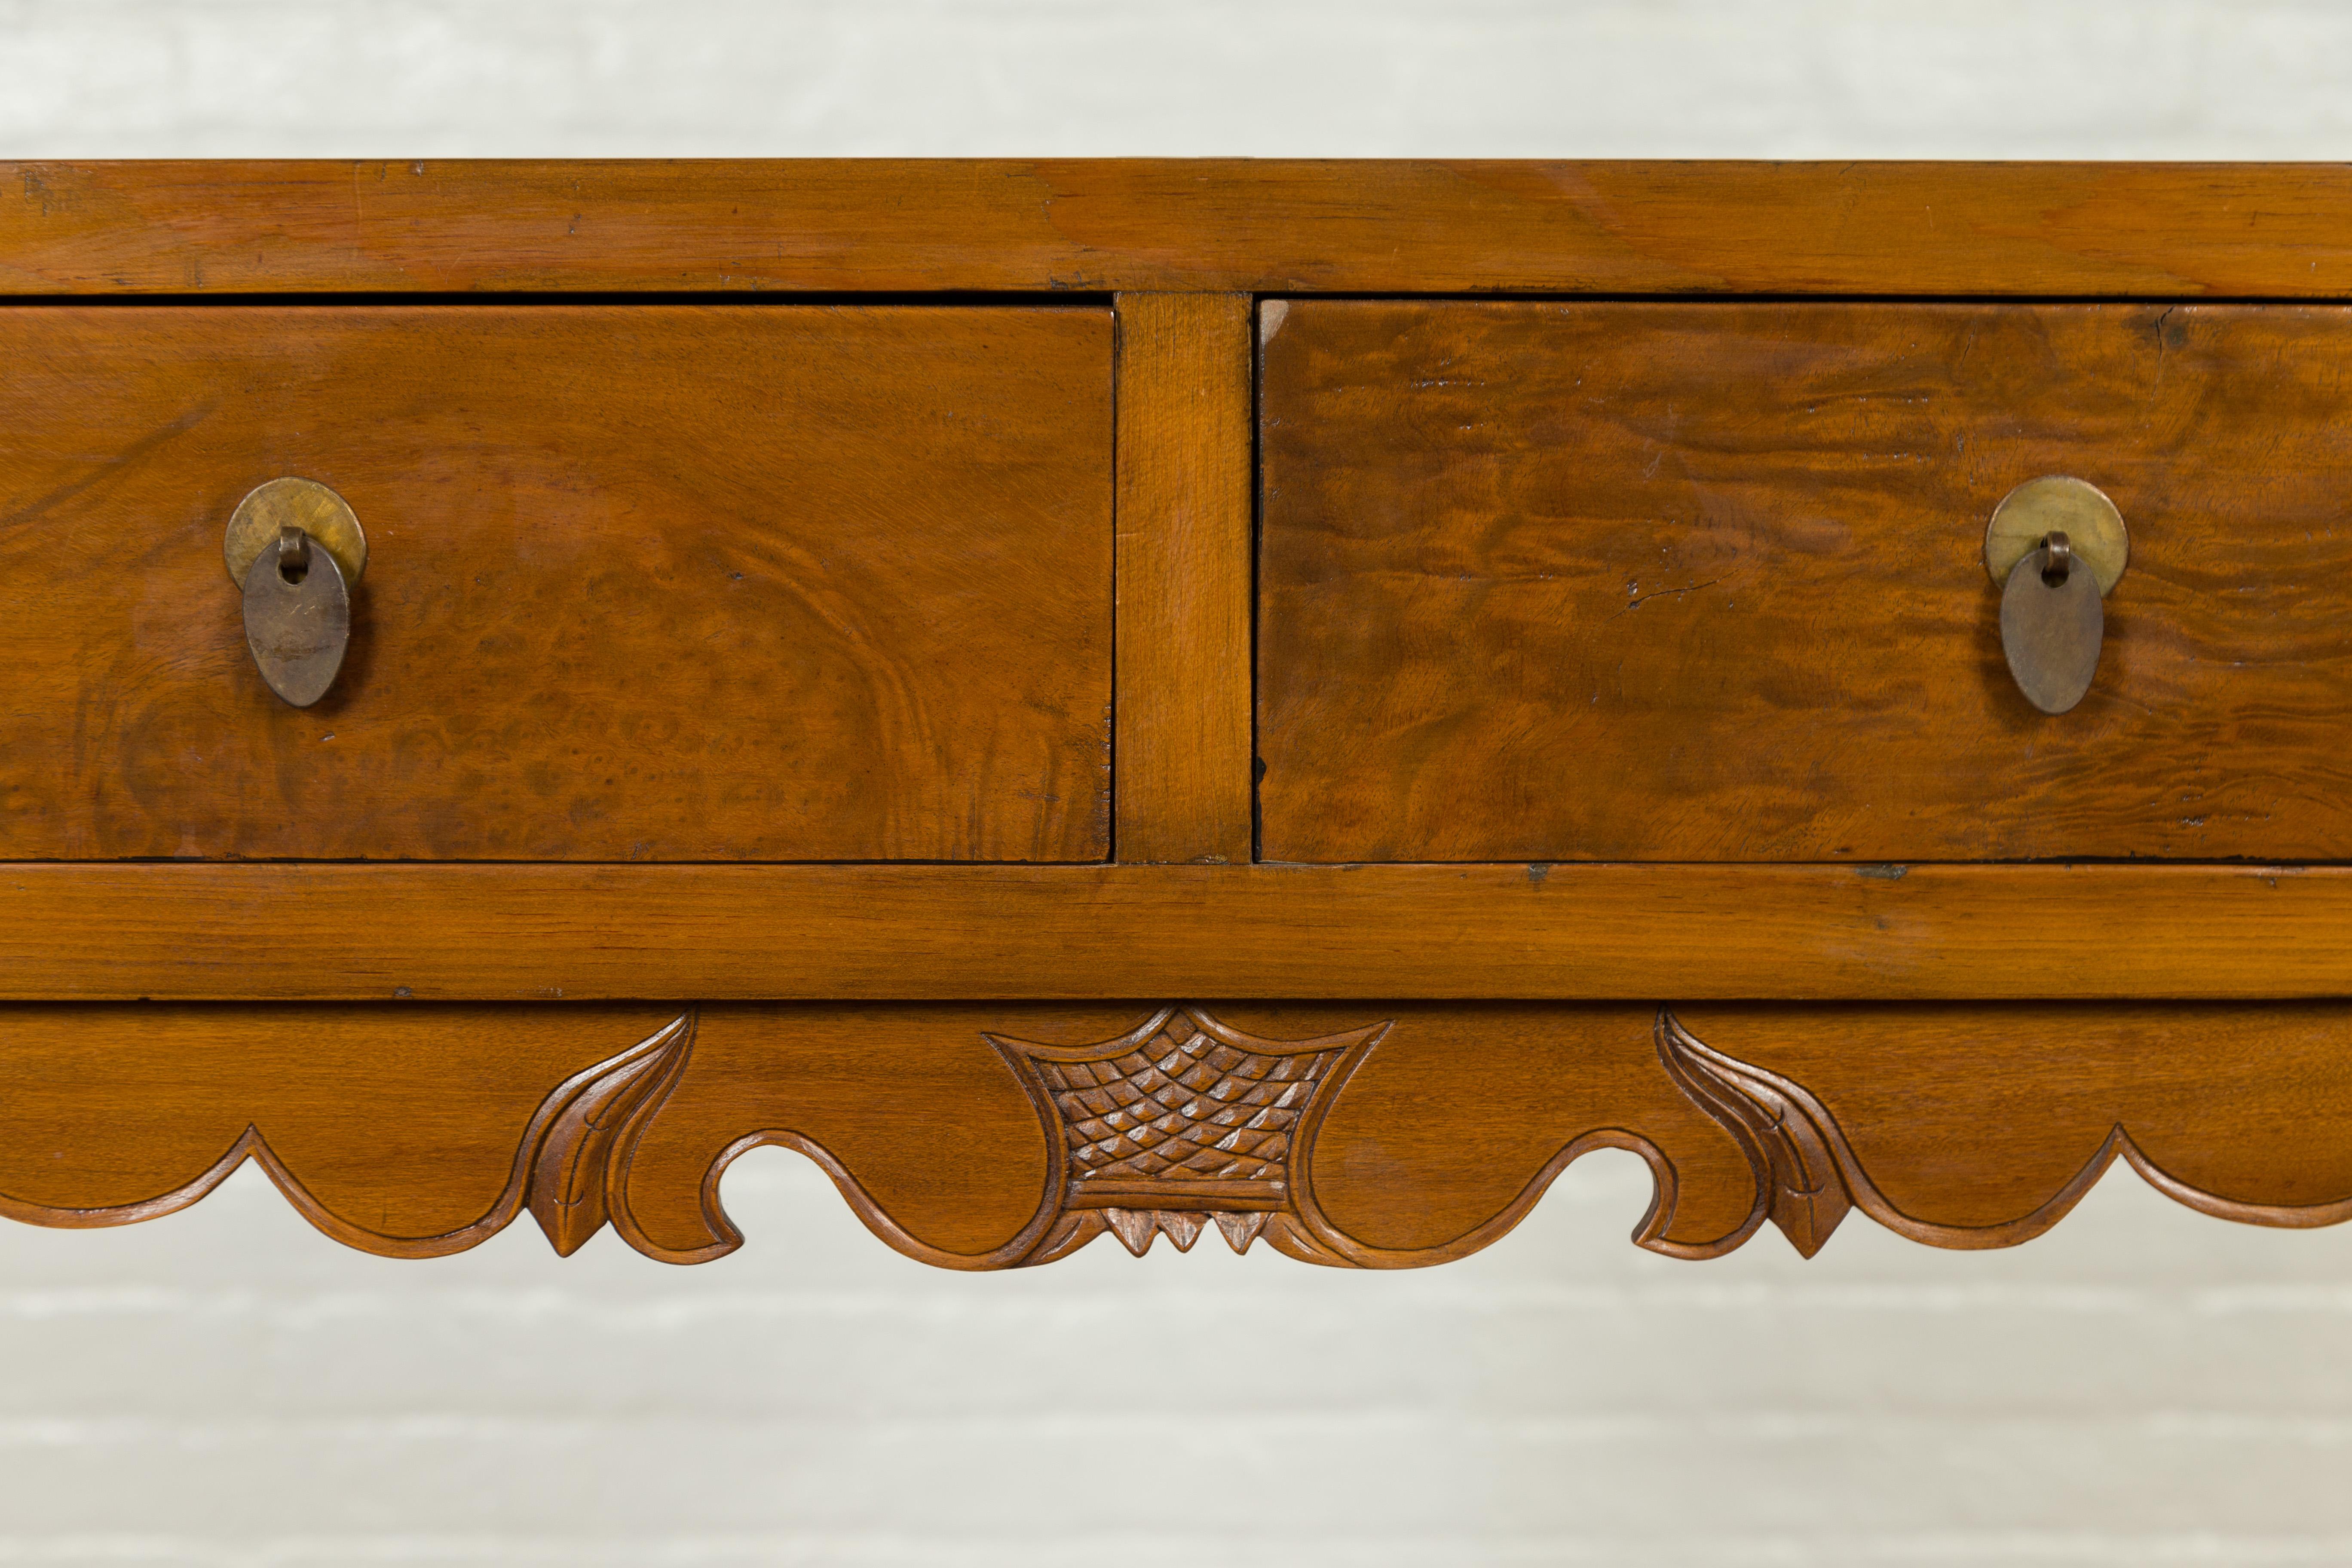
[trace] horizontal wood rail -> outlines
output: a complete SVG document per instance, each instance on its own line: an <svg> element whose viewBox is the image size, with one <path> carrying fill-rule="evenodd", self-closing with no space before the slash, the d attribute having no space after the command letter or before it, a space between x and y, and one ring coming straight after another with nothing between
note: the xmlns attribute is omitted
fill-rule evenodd
<svg viewBox="0 0 2352 1568"><path fill-rule="evenodd" d="M0 294L793 290L797 291L1079 290L1853 294L1894 296L2338 297L2352 293L2352 168L2342 164L1264 161L1259 160L0 162Z"/></svg>
<svg viewBox="0 0 2352 1568"><path fill-rule="evenodd" d="M1028 999L1189 996L1592 999L2249 999L2352 995L2352 869L2158 865L1683 866L1074 867L39 863L0 866L0 999Z"/></svg>

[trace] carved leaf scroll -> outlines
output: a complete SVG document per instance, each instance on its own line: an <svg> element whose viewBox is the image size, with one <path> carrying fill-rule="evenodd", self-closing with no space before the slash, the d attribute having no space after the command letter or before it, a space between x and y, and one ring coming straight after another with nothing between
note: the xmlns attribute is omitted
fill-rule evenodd
<svg viewBox="0 0 2352 1568"><path fill-rule="evenodd" d="M2117 1159L2188 1206L2249 1224L2309 1227L2351 1217L2352 1005L1711 1007L1706 1028L1755 1043L1735 1057L1664 1007L1403 1004L1359 1024L1339 1005L1268 1005L1249 1016L1284 1039L1240 1028L1197 1004L1134 1014L1108 1006L770 1005L685 1011L584 1068L575 1029L647 1026L646 1009L456 1009L396 1016L373 1008L95 1010L31 1004L0 1014L0 1215L53 1226L119 1226L186 1207L251 1158L314 1226L350 1245L391 1257L435 1257L478 1244L529 1208L559 1254L573 1253L608 1222L639 1251L677 1263L718 1258L741 1243L717 1200L726 1164L761 1143L795 1148L823 1167L873 1232L911 1258L959 1269L1052 1262L1107 1234L1139 1257L1161 1237L1187 1251L1213 1229L1237 1253L1263 1239L1295 1259L1362 1268L1423 1267L1467 1255L1512 1229L1565 1166L1594 1148L1632 1150L1650 1165L1655 1194L1635 1241L1677 1258L1719 1257L1770 1220L1808 1257L1857 1208L1904 1237L1943 1247L2009 1247L2048 1230ZM380 1136L403 1110L418 1116L397 1138ZM530 1085L569 1072L534 1102Z"/></svg>
<svg viewBox="0 0 2352 1568"><path fill-rule="evenodd" d="M251 1159L301 1215L323 1233L363 1251L403 1258L444 1256L480 1244L530 1206L561 1253L574 1251L604 1221L608 1167L621 1137L684 1062L694 1018L684 1013L614 1055L567 1076L522 1116L533 1066L579 1057L578 1033L614 1026L614 1010L442 1009L404 1017L370 1007L159 1011L32 1006L0 1011L0 1054L16 1092L5 1110L16 1169L38 1179L32 1191L0 1189L0 1215L53 1227L113 1226L159 1217L196 1203ZM471 1215L446 1227L406 1227L383 1214L399 1203L353 1202L354 1190L433 1198L410 1209ZM175 1181L162 1173L203 1148L204 1129L233 1113L244 1125L195 1174ZM404 1079L396 1069L404 1033L427 1045L414 1059L432 1079ZM110 1196L152 1166L163 1179L131 1202ZM58 1169L93 1172L66 1183L24 1155L47 1152ZM387 1138L386 1114L407 1110L422 1124ZM85 1189L98 1201L59 1201L58 1186ZM366 1076L364 1088L341 1076L355 1063Z"/></svg>
<svg viewBox="0 0 2352 1568"><path fill-rule="evenodd" d="M2119 1158L2158 1191L2201 1213L2242 1223L2301 1229L2352 1220L2352 1195L2317 1202L2263 1202L2216 1194L2173 1174L2145 1152L2126 1123L2142 1084L2160 1078L2147 1060L2117 1065L2113 1056L2053 1048L2036 1059L2035 1067L2107 1114L2104 1134L2067 1178L2021 1212L1967 1225L1924 1218L1895 1203L1866 1166L1847 1130L1821 1096L1788 1076L1734 1058L1700 1041L1667 1007L1659 1009L1656 1034L1661 1058L1691 1096L1739 1138L1755 1169L1759 1205L1805 1257L1816 1253L1850 1208L1858 1208L1900 1236L1941 1248L2000 1248L2035 1238L2059 1223ZM2272 1138L2325 1096L2352 1102L2343 1013L2333 1009L2317 1031L2283 1008L2214 1011L2216 1027L2263 1017L2277 1030L2273 1047L2307 1054L2295 1069L2248 1075L2233 1051L2180 1068L2210 1092L2192 1095L2215 1142L2234 1142L2251 1127ZM1946 1180L1999 1159L1988 1136L1953 1138L1937 1120L1916 1112L1868 1131L1915 1163L1924 1149ZM1969 1060L1969 1042L1954 1040L1943 1062L1890 1054L1882 1071L1902 1075L1914 1098L1928 1093L1927 1071ZM2030 1138L2046 1162L2060 1119L2051 1092ZM2282 1148L2271 1158L2270 1181L2282 1185L2300 1161ZM2065 1020L2045 1016L2028 1023L2013 1009L1990 1008L1986 1015L2019 1018L2019 1028L2052 1029ZM2031 1079L2012 1073L2008 1085L2032 1103ZM2343 1146L2316 1127L2302 1136L2337 1151ZM1801 1016L1788 1010L1759 1010L1757 1022ZM2101 1016L2106 1035L2130 1034L2116 1026L2120 1012ZM1860 1036L1869 1015L1846 1013Z"/></svg>
<svg viewBox="0 0 2352 1568"><path fill-rule="evenodd" d="M532 1163L527 1205L559 1255L570 1257L606 1223L609 1213L607 1192L616 1174L614 1155L625 1145L625 1136L681 1072L691 1051L695 1019L690 1011L637 1045L560 1086L549 1102L556 1108Z"/></svg>
<svg viewBox="0 0 2352 1568"><path fill-rule="evenodd" d="M1263 1237L1284 1254L1312 1263L1385 1268L1440 1264L1489 1245L1521 1221L1559 1171L1594 1148L1628 1149L1649 1163L1656 1194L1634 1239L1666 1255L1698 1259L1735 1250L1767 1219L1811 1258L1856 1207L1906 1237L1947 1248L2012 1246L2053 1226L2116 1158L2162 1190L2202 1212L2263 1225L2312 1226L2352 1218L2352 1196L2315 1203L2263 1203L2207 1192L2163 1170L2116 1118L2070 1179L2028 1211L1988 1224L1955 1224L1906 1213L1874 1178L1827 1101L1793 1078L1709 1046L1664 1006L1651 1012L1650 1039L1590 1012L1574 1028L1542 1008L1477 1012L1417 1004L1385 1019L1291 1041L1248 1034L1199 1005L1162 1006L1120 1034L1086 1045L1052 1045L982 1031L1025 1089L1045 1139L1043 1190L1035 1214L1009 1239L982 1253L952 1253L911 1237L841 1160L817 1140L786 1130L742 1136L707 1168L700 1202L720 1241L693 1253L651 1247L625 1213L627 1143L656 1114L685 1057L616 1058L577 1100L583 1127L627 1126L604 1142L617 1228L646 1251L680 1261L718 1255L740 1241L718 1210L716 1184L729 1159L761 1142L796 1147L824 1166L875 1233L911 1258L961 1269L1053 1262L1106 1234L1139 1257L1161 1236L1186 1251L1213 1227L1238 1252ZM1375 1245L1337 1221L1319 1196L1315 1160L1334 1110L1381 1044L1410 1028L1417 1068L1350 1113L1344 1147L1377 1160L1391 1217L1467 1174L1498 1206L1402 1241ZM1838 1041L1848 1075L1948 1073L1974 1047L1960 1038L1933 1060L1915 1049L1875 1053L1863 1017L1844 1011L1753 1008L1736 1016L1760 1035ZM1990 1142L1951 1139L1927 1104L1896 1096L1869 1129L1886 1149L1927 1151L1933 1168L1961 1173ZM2336 1061L2352 1043L2352 1009L2337 1008L2301 1026L2252 1008L2233 1015L2287 1041L2300 1026L2313 1064ZM2045 1049L2022 1058L2073 1079L2085 1103L2131 1104L2132 1079L2090 1059ZM2288 1082L2265 1098L2242 1093L2212 1100L2214 1122L2266 1126L2299 1091ZM1444 1089L1463 1073L1498 1075L1475 1115ZM2088 1019L2063 1012L2012 1017L2030 1036ZM1691 1130L1713 1124L1737 1147L1710 1156ZM1367 1219L1364 1176L1349 1176L1348 1214ZM2192 1057L2182 1071L2224 1082L2215 1057ZM1480 1121L1507 1108L1520 1125L1509 1138ZM1544 1125L1561 1131L1541 1144L1529 1135ZM1555 1118L1545 1107L1584 1092ZM2352 1106L2352 1067L2341 1092Z"/></svg>
<svg viewBox="0 0 2352 1568"><path fill-rule="evenodd" d="M1811 1112L1817 1107L1795 1087L1708 1047L1683 1028L1668 1008L1660 1008L1655 1025L1659 1054L1672 1078L1738 1141L1754 1168L1760 1207L1804 1258L1815 1256L1853 1205L1829 1142Z"/></svg>

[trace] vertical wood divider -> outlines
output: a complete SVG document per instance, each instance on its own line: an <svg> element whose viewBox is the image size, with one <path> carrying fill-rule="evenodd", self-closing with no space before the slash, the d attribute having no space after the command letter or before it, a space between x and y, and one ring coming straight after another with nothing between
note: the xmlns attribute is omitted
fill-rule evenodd
<svg viewBox="0 0 2352 1568"><path fill-rule="evenodd" d="M1244 863L1252 858L1252 300L1245 294L1132 292L1118 294L1115 771L1114 854L1124 863Z"/></svg>

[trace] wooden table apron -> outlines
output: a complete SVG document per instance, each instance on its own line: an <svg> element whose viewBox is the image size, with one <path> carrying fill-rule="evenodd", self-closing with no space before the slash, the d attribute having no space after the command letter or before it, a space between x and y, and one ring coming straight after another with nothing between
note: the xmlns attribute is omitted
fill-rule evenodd
<svg viewBox="0 0 2352 1568"><path fill-rule="evenodd" d="M650 1258L694 1263L739 1247L718 1186L734 1157L772 1143L817 1162L881 1240L937 1266L987 1269L1209 1235L1328 1266L1407 1268L1457 1258L1504 1236L1583 1152L1630 1150L1655 1184L1633 1239L1676 1258L1719 1256L1770 1223L1810 1257L1853 1209L1931 1246L2004 1247L2039 1236L2118 1159L2179 1201L2230 1220L2300 1227L2352 1218L2352 868L2336 719L2352 692L2352 612L2340 604L2352 175L2339 166L1181 162L21 163L0 169L0 647L10 671L0 719L0 1214L67 1227L137 1222L193 1204L250 1158L328 1235L394 1257L458 1251L529 1212L565 1254L607 1226ZM2092 695L2071 715L2034 715L2006 680L1977 542L2003 491L2044 471L2104 482L2135 531ZM319 709L278 706L246 658L216 532L242 490L281 473L341 486L372 535L350 666Z"/></svg>

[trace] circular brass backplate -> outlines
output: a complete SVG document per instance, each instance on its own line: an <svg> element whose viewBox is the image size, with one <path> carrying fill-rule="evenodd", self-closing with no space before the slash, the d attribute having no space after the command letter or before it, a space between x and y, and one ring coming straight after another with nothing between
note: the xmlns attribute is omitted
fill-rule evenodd
<svg viewBox="0 0 2352 1568"><path fill-rule="evenodd" d="M223 552L230 576L241 588L253 561L277 540L282 526L299 526L334 558L347 584L356 584L367 560L366 538L352 508L335 491L312 480L282 477L262 484L245 496L233 513L226 531Z"/></svg>
<svg viewBox="0 0 2352 1568"><path fill-rule="evenodd" d="M2102 596L2111 593L2126 570L2129 550L2127 531L2118 510L2105 493L2084 480L2064 476L2045 476L2028 480L2012 489L1997 506L1988 526L1983 547L1984 564L1996 585L2005 585L2014 566L2053 531L2064 532L2075 555L2091 569Z"/></svg>

